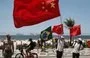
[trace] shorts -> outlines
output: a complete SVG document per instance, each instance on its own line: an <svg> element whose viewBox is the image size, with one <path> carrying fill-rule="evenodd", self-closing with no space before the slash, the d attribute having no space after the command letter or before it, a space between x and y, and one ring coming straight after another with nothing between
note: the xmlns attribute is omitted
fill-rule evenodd
<svg viewBox="0 0 90 58"><path fill-rule="evenodd" d="M4 50L3 56L12 56L13 54L12 50Z"/></svg>

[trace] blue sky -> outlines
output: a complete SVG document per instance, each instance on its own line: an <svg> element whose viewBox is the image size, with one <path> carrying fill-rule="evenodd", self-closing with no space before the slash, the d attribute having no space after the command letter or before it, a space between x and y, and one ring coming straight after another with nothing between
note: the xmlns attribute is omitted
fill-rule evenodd
<svg viewBox="0 0 90 58"><path fill-rule="evenodd" d="M0 35L5 34L15 34L19 33L24 34L28 34L33 33L34 34L39 33L46 28L50 26L52 26L60 23L60 17L56 18L55 18L52 20L46 21L36 25L23 27L21 28L15 28L13 22L13 15L12 17L13 11L13 1L15 0L0 0ZM90 23L90 0L61 0L59 1L60 5L60 9L62 21L65 21L65 19L70 17L74 19L76 23L76 24L80 24L81 26L81 28L82 34L86 34L90 35L90 30L89 32L90 28L90 25L89 27ZM64 33L67 34L68 34L68 30L64 27Z"/></svg>

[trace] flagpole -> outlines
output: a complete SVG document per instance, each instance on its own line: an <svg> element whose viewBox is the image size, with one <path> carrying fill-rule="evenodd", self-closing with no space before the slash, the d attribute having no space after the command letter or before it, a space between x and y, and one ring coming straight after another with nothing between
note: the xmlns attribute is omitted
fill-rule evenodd
<svg viewBox="0 0 90 58"><path fill-rule="evenodd" d="M62 20L62 16L60 12L59 22L60 21L59 23L63 24ZM59 13L60 11L60 0L59 1ZM60 35L59 33L60 36L64 34L62 34Z"/></svg>
<svg viewBox="0 0 90 58"><path fill-rule="evenodd" d="M61 24L62 24L62 17L60 11L60 0L59 1L59 11L60 15L58 23ZM63 34L58 34L58 39L59 37L60 36Z"/></svg>
<svg viewBox="0 0 90 58"><path fill-rule="evenodd" d="M62 25L62 16L60 16L60 22Z"/></svg>
<svg viewBox="0 0 90 58"><path fill-rule="evenodd" d="M59 8L60 18L59 16L60 22L58 22L62 24L62 17L60 11L60 0L59 1Z"/></svg>

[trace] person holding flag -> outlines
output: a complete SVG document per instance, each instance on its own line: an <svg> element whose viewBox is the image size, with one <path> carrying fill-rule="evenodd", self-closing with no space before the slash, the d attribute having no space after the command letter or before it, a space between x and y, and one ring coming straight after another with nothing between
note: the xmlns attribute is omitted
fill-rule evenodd
<svg viewBox="0 0 90 58"><path fill-rule="evenodd" d="M80 50L83 50L84 46L83 47L82 39L81 38L77 38L79 39L75 42L77 43L74 43L73 47L75 47L73 49L72 58L79 58L80 54L80 52L79 54Z"/></svg>
<svg viewBox="0 0 90 58"><path fill-rule="evenodd" d="M40 38L41 38L42 50L40 51L45 51L46 43L46 41L50 40L51 38L52 40L52 35L51 26L49 26L49 27L45 29L42 31L41 30Z"/></svg>
<svg viewBox="0 0 90 58"><path fill-rule="evenodd" d="M56 53L57 53L56 57L58 58L62 58L64 49L64 41L65 43L64 38L62 35L59 39L58 37L57 45L57 49Z"/></svg>

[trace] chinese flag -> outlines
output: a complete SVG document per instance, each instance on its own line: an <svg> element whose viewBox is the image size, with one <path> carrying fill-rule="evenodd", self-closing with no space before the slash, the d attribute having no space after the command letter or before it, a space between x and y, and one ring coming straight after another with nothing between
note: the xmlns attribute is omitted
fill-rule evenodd
<svg viewBox="0 0 90 58"><path fill-rule="evenodd" d="M44 21L49 20L56 17L60 16L59 7L58 2L59 4L59 0L14 0L14 5L13 16L15 27L18 28L25 26L29 26L32 25L37 24Z"/></svg>
<svg viewBox="0 0 90 58"><path fill-rule="evenodd" d="M59 24L61 25L57 25L53 27L52 32L59 34L63 34L63 24Z"/></svg>
<svg viewBox="0 0 90 58"><path fill-rule="evenodd" d="M77 26L73 26L70 30L70 36L76 36L81 34L81 29L80 25L75 25Z"/></svg>

